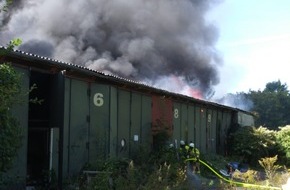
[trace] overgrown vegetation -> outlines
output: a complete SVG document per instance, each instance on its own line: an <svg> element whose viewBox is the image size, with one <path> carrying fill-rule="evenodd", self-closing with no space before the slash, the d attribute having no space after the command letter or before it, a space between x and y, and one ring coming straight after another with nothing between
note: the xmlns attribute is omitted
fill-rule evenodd
<svg viewBox="0 0 290 190"><path fill-rule="evenodd" d="M89 189L104 190L110 189L127 190L134 190L138 189L142 190L161 189L188 189L188 183L186 175L186 171L182 164L177 159L176 151L169 150L165 143L168 141L168 136L166 132L161 131L154 136L154 144L156 147L151 151L141 146L137 155L131 159L120 158L120 159L113 158L106 160L98 160L95 162L85 166L79 176L78 176L73 180L68 180L67 189L74 189L76 186L83 190ZM89 178L85 171L98 171Z"/></svg>
<svg viewBox="0 0 290 190"><path fill-rule="evenodd" d="M277 131L275 137L276 135L276 141L278 148L279 152L281 153L279 157L280 160L288 166L290 165L290 131L290 125L283 127L279 127L279 131Z"/></svg>
<svg viewBox="0 0 290 190"><path fill-rule="evenodd" d="M12 116L11 110L12 106L19 102L19 95L21 91L20 80L20 75L8 64L1 64L0 67L0 156L0 173L7 171L11 167L15 157L17 153L17 151L21 144L21 139L22 135L20 126L16 119Z"/></svg>
<svg viewBox="0 0 290 190"><path fill-rule="evenodd" d="M258 159L259 164L263 167L267 178L268 179L271 181L274 181L274 179L277 174L276 175L277 171L282 167L279 165L274 164L277 162L278 158L278 157L276 154L274 157L270 157L262 158L259 160Z"/></svg>
<svg viewBox="0 0 290 190"><path fill-rule="evenodd" d="M97 190L101 189L135 189L145 190L150 189L166 189L170 190L179 189L193 189L192 180L188 175L186 168L182 162L178 161L176 154L176 150L172 151L166 147L166 133L161 133L155 137L155 143L160 143L164 145L163 147L159 146L153 152L149 152L144 149L140 148L139 156L131 160L125 159L111 159L104 161L99 160L92 164L85 166L83 170L98 171L96 174L92 175L88 178L87 174L82 173L73 181L69 182L68 190L77 187L84 190L87 189ZM235 132L231 137L235 139L232 143L232 149L231 156L227 157L211 154L202 154L201 159L207 161L215 171L219 171L220 169L224 169L226 164L231 161L250 161L248 171L244 173L236 171L233 176L233 180L257 185L281 187L282 184L285 184L289 176L285 163L280 159L284 156L286 160L286 154L282 151L287 149L286 143L282 147L277 139L281 138L290 131L283 128L279 131L274 131L261 127L257 128L251 127L244 127ZM215 189L235 189L235 184L226 182L217 177L213 172L202 166L200 178L202 187L207 188L211 187Z"/></svg>
<svg viewBox="0 0 290 190"><path fill-rule="evenodd" d="M74 186L84 190L88 189L105 190L109 189L128 190L133 190L138 189L142 190L157 189L188 189L186 174L185 170L180 167L178 162L175 162L175 164L169 164L166 162L162 164L158 164L153 160L149 158L147 161L142 163L138 160L135 161L131 160L121 160L110 159L106 161L100 161L92 165L84 167L84 170L97 171L99 172L92 177L88 179L86 174L83 173L79 175ZM142 155L148 158L146 154Z"/></svg>
<svg viewBox="0 0 290 190"><path fill-rule="evenodd" d="M12 107L21 102L20 93L21 95L21 77L19 73L17 73L11 65L7 63L3 63L5 64L0 64L0 185L3 181L2 176L4 171L5 172L11 168L13 164L15 158L18 152L18 148L22 145L22 130L16 118L12 115L11 110ZM0 56L6 54L11 51L17 46L18 46L23 42L18 38L10 41L6 49L0 49ZM0 12L7 12L8 8L12 3L12 0L6 0L1 3Z"/></svg>
<svg viewBox="0 0 290 190"><path fill-rule="evenodd" d="M230 154L240 156L248 163L255 166L258 164L258 160L265 157L270 157L278 155L279 159L278 162L283 164L289 167L290 159L290 152L289 154L290 148L290 142L289 138L290 132L290 126L286 126L284 127L280 127L278 131L276 130L271 130L264 127L257 127L259 128L251 127L243 127L239 128L236 132L230 134L230 138L229 142L230 146Z"/></svg>

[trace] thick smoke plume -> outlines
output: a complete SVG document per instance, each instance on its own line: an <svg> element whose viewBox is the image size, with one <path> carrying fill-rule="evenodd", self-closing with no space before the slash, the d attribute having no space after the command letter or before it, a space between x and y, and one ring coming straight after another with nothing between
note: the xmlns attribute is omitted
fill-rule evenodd
<svg viewBox="0 0 290 190"><path fill-rule="evenodd" d="M243 93L239 93L233 94L229 93L222 97L222 98L215 100L215 102L228 106L238 108L246 111L250 111L253 107L254 105L253 101L244 94Z"/></svg>
<svg viewBox="0 0 290 190"><path fill-rule="evenodd" d="M93 69L135 80L148 83L155 86L165 88L169 86L170 91L191 95L195 92L204 98L213 92L213 86L219 83L217 68L221 60L214 47L216 41L218 37L218 33L215 27L206 21L206 13L215 2L208 0L73 0L29 0L23 1L17 0L8 13L1 15L1 26L0 43L5 46L11 38L20 37L24 43L20 48L21 50L84 66ZM171 81L175 81L174 86Z"/></svg>

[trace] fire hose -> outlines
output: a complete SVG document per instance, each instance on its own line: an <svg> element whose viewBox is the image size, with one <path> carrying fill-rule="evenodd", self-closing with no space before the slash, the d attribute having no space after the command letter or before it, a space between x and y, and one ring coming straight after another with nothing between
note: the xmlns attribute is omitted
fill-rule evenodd
<svg viewBox="0 0 290 190"><path fill-rule="evenodd" d="M240 182L234 181L224 177L216 171L209 165L205 162L199 159L199 162L205 166L209 169L217 176L224 181L228 183L233 184L239 187L252 188L270 189L282 190L282 188L278 187L269 186L263 185L252 184ZM185 160L186 162L189 161L196 161L196 158L190 158Z"/></svg>

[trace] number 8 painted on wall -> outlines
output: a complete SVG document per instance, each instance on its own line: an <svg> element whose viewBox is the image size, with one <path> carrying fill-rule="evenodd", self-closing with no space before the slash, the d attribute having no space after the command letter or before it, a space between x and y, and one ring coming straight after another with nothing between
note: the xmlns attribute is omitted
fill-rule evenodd
<svg viewBox="0 0 290 190"><path fill-rule="evenodd" d="M179 116L178 109L174 109L174 118L178 118Z"/></svg>

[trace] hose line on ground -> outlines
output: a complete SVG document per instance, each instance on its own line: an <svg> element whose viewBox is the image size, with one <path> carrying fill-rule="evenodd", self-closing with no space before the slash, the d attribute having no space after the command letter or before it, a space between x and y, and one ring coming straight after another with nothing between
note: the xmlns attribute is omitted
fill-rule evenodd
<svg viewBox="0 0 290 190"><path fill-rule="evenodd" d="M234 184L240 187L259 188L268 189L273 189L282 190L282 188L278 187L273 187L269 186L261 185L252 184L239 182L228 179L224 177L216 171L209 165L205 162L199 159L200 164L201 163L209 169L217 176L221 179L229 183ZM192 158L184 160L187 162L188 161L196 161L196 159L195 158Z"/></svg>

